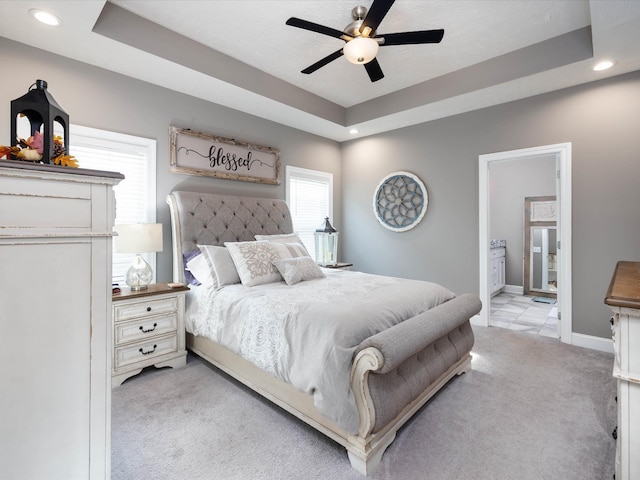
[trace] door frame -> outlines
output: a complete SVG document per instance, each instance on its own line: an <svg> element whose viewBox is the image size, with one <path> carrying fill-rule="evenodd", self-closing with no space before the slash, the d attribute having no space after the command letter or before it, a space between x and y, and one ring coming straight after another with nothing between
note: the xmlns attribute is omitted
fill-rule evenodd
<svg viewBox="0 0 640 480"><path fill-rule="evenodd" d="M490 252L489 244L490 226L489 200L490 184L490 163L497 162L554 155L556 159L557 178L556 183L556 195L558 199L558 216L557 227L559 232L558 267L558 281L559 285L557 299L560 327L560 338L562 342L572 344L572 290L571 217L572 213L571 198L571 151L572 147L571 142L479 155L479 296L482 303L482 308L479 314L481 325L489 327L490 301L489 258Z"/></svg>

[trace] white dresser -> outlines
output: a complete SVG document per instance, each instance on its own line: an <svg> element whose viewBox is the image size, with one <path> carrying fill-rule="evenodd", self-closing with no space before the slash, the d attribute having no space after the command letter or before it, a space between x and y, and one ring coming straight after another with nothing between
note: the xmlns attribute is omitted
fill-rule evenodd
<svg viewBox="0 0 640 480"><path fill-rule="evenodd" d="M0 380L2 387L0 398L0 477L10 479L106 479L110 478L111 296L111 247L115 204L112 187L124 177L120 174L46 165L31 165L23 162L0 160Z"/></svg>
<svg viewBox="0 0 640 480"><path fill-rule="evenodd" d="M616 480L631 480L640 479L640 315L640 262L628 262L622 261L617 264L605 301L614 313L612 320L612 331L614 343L614 361L613 374L617 379L617 425Z"/></svg>

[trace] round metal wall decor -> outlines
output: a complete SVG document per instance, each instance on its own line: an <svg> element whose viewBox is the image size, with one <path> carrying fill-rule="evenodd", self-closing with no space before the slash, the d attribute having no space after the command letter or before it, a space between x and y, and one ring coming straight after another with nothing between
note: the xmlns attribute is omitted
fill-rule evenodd
<svg viewBox="0 0 640 480"><path fill-rule="evenodd" d="M428 201L428 195L425 185L416 175L403 171L399 171L390 174L383 178L376 189L373 199L373 207L374 213L381 225L390 230L397 232L407 231L415 227L422 219L427 211Z"/></svg>

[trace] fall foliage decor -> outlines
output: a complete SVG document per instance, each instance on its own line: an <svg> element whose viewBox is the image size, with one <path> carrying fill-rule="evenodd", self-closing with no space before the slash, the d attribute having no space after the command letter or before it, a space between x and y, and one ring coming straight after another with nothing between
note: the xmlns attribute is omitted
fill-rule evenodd
<svg viewBox="0 0 640 480"><path fill-rule="evenodd" d="M34 135L25 140L18 137L18 144L14 146L4 146L0 145L0 159L5 158L9 160L19 160L35 162L41 162L43 154L43 136L40 132L36 131ZM50 162L56 165L66 166L74 168L78 168L78 161L73 155L67 155L63 144L62 137L56 135L54 138L54 148L53 146L54 156Z"/></svg>

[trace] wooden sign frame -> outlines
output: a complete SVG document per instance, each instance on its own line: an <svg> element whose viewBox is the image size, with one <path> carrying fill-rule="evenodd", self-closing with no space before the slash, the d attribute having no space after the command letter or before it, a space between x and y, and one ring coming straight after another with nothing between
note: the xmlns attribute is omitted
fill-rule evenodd
<svg viewBox="0 0 640 480"><path fill-rule="evenodd" d="M258 183L280 185L280 153L277 149L252 144L245 142L181 128L170 126L170 171L174 173L213 177Z"/></svg>

